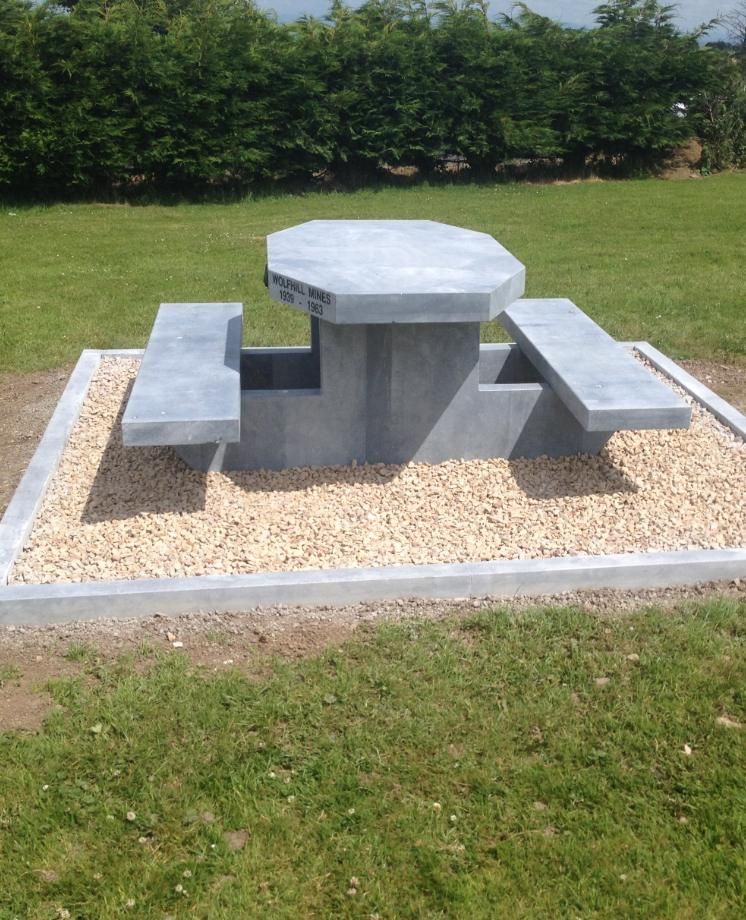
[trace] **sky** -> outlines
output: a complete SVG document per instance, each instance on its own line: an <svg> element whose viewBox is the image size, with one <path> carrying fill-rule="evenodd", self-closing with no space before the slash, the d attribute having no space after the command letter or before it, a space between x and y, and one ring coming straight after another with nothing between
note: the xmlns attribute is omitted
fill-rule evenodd
<svg viewBox="0 0 746 920"><path fill-rule="evenodd" d="M594 23L593 10L602 0L528 0L529 7L538 13L572 26L588 26ZM731 9L738 4L736 0L684 0L679 0L677 6L676 24L683 30L689 30ZM330 5L330 0L257 0L259 6L276 11L279 19L285 21L295 19L302 15L324 16ZM513 4L508 0L491 0L491 7L493 14L509 12ZM722 38L722 31L718 30L717 34L713 31L711 39ZM363 0L348 0L349 5L356 6Z"/></svg>

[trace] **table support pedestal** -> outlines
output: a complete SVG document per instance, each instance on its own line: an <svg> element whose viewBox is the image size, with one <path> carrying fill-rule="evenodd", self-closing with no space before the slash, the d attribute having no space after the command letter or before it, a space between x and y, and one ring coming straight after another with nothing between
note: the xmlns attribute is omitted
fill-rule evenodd
<svg viewBox="0 0 746 920"><path fill-rule="evenodd" d="M190 466L205 470L265 469L357 463L439 462L453 459L598 453L609 435L586 433L526 360L510 345L479 346L479 323L335 325L319 323L320 381L309 377L310 387L299 378L294 389L243 389L241 411L241 441L232 445L184 445L176 450ZM253 350L245 349L244 362L250 366ZM284 350L275 351L279 364ZM261 350L265 362L269 350Z"/></svg>

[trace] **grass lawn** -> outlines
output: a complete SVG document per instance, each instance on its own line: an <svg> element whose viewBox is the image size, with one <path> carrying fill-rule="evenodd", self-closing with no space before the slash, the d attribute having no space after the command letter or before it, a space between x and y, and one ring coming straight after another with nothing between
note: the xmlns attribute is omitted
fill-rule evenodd
<svg viewBox="0 0 746 920"><path fill-rule="evenodd" d="M494 611L459 620L384 625L314 659L255 658L252 674L203 672L178 653L143 646L137 653L107 664L91 646L71 645L67 656L81 672L49 685L57 705L39 734L0 733L0 920L106 920L110 918L444 918L742 918L746 912L746 604L725 600L611 618L574 610ZM646 338L674 357L746 361L746 173L687 182L639 181L552 185L426 187L269 198L224 205L0 207L0 371L24 371L66 365L84 348L144 345L160 300L243 300L248 344L294 344L307 338L307 318L269 301L262 284L266 234L311 218L431 218L492 233L528 266L528 296L569 296L618 338ZM0 688L21 673L0 669Z"/></svg>
<svg viewBox="0 0 746 920"><path fill-rule="evenodd" d="M645 338L674 356L735 361L746 357L746 174L728 174L685 183L650 180L552 185L441 186L269 198L235 204L160 206L74 205L20 208L0 207L0 370L30 370L64 365L76 359L82 348L140 346L145 344L159 301L240 300L246 304L246 344L297 344L306 340L307 318L269 301L262 284L266 234L311 218L429 218L481 230L494 235L528 266L528 296L568 296L618 338ZM500 337L500 329L485 328L486 337Z"/></svg>
<svg viewBox="0 0 746 920"><path fill-rule="evenodd" d="M720 600L669 612L651 610L613 618L574 610L494 611L463 620L385 625L311 660L265 660L263 679L195 672L178 653L148 650L105 667L86 646L71 646L68 657L82 663L81 675L52 685L58 707L39 735L0 735L0 917L46 918L311 917L391 918L602 917L736 918L746 916L746 729L733 725L746 720L746 606Z"/></svg>

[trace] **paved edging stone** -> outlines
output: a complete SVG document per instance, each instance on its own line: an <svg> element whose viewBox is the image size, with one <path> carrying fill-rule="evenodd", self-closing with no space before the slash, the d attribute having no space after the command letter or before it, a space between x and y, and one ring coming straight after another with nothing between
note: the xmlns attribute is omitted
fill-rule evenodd
<svg viewBox="0 0 746 920"><path fill-rule="evenodd" d="M71 375L41 440L0 522L0 592L7 581L9 573L28 536L49 484L62 456L69 435L79 415L95 370L104 352L84 349Z"/></svg>
<svg viewBox="0 0 746 920"><path fill-rule="evenodd" d="M657 369L672 379L699 403L709 410L717 419L742 438L746 439L746 416L703 384L696 378L674 362L653 346L646 342L629 343Z"/></svg>
<svg viewBox="0 0 746 920"><path fill-rule="evenodd" d="M738 578L746 575L746 549L727 549L569 557L444 565L390 566L378 568L336 569L248 575L197 576L180 578L32 585L13 585L0 589L0 624L20 624L51 623L105 616L145 616L153 614L228 612L273 605L339 605L397 598L508 597L553 594L599 588L637 589L695 584L706 581Z"/></svg>

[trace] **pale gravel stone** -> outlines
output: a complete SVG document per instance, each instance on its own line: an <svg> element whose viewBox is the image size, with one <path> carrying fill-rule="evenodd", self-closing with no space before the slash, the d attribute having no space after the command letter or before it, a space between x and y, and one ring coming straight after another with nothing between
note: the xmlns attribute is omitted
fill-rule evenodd
<svg viewBox="0 0 746 920"><path fill-rule="evenodd" d="M602 455L554 459L450 461L436 465L412 464L204 474L187 468L169 448L122 448L119 423L124 399L138 366L138 359L104 358L24 550L11 573L11 583L34 583L428 563L746 546L746 454L744 443L686 395L694 411L690 430L615 433Z"/></svg>

